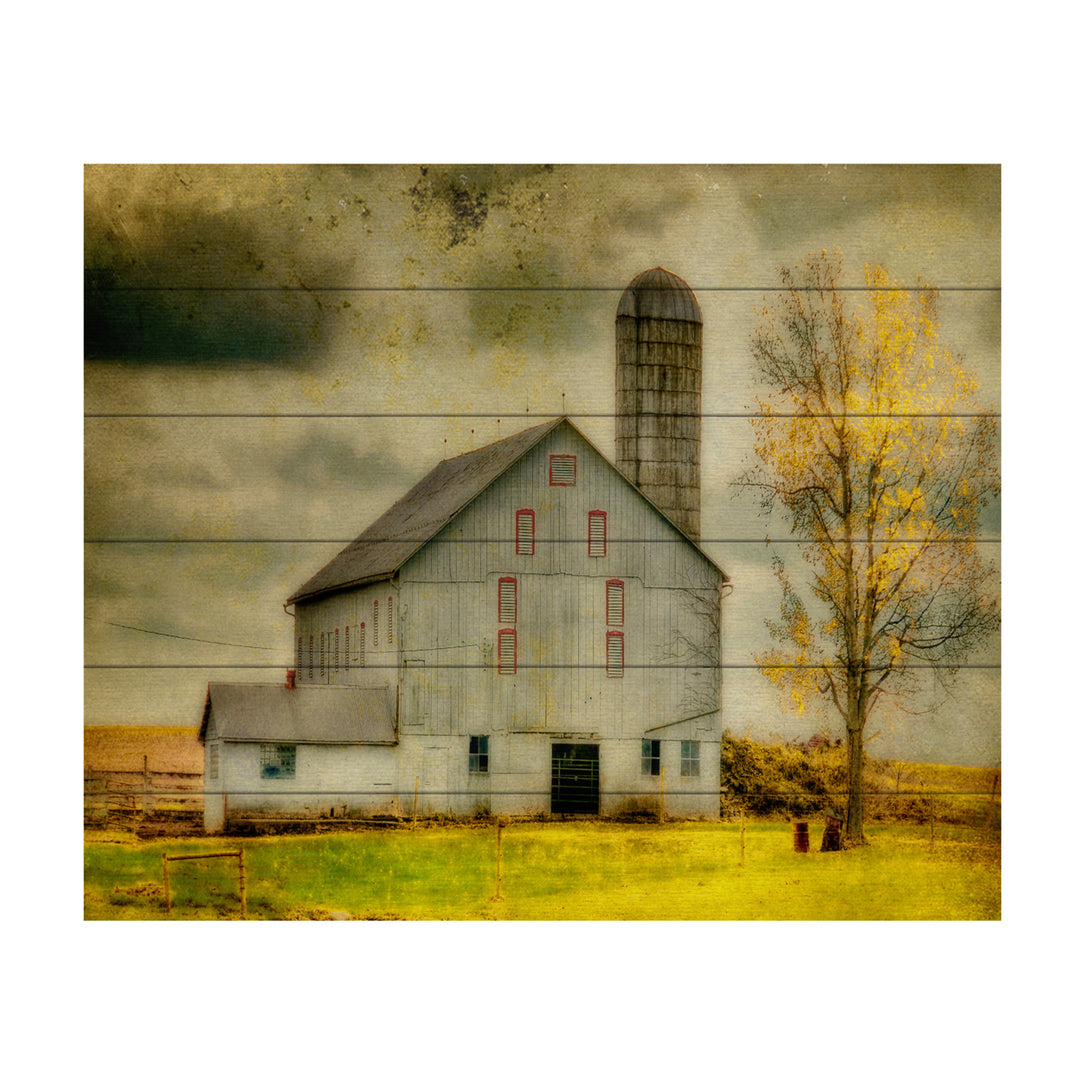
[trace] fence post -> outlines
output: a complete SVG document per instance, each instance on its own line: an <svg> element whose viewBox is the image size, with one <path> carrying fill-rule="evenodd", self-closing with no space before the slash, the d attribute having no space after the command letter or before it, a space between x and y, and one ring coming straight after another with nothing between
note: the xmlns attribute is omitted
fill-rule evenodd
<svg viewBox="0 0 1080 1080"><path fill-rule="evenodd" d="M496 887L495 900L501 900L501 852L502 824L501 819L497 818L496 821Z"/></svg>
<svg viewBox="0 0 1080 1080"><path fill-rule="evenodd" d="M144 819L148 813L149 791L149 782L148 759L147 755L143 755L143 783L141 812Z"/></svg>
<svg viewBox="0 0 1080 1080"><path fill-rule="evenodd" d="M989 829L992 824L995 799L999 775L995 773L992 786L986 820L986 828Z"/></svg>
<svg viewBox="0 0 1080 1080"><path fill-rule="evenodd" d="M168 856L164 852L162 856L163 868L163 877L166 905L166 915L171 914L171 899L168 866Z"/></svg>
<svg viewBox="0 0 1080 1080"><path fill-rule="evenodd" d="M241 848L238 855L239 865L239 888L241 912L241 918L247 920L246 876L245 857L243 848Z"/></svg>

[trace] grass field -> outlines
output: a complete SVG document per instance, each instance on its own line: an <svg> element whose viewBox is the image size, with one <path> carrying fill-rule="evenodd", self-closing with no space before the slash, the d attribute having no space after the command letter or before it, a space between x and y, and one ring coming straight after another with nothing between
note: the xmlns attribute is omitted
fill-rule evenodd
<svg viewBox="0 0 1080 1080"><path fill-rule="evenodd" d="M789 822L746 822L745 857L740 865L740 825L719 823L623 824L600 822L511 824L502 830L500 899L496 899L496 831L494 827L439 827L308 836L193 839L147 842L88 833L85 845L84 914L86 919L165 919L161 855L244 849L249 919L381 918L475 920L664 920L741 919L809 920L998 919L1001 913L1000 833L945 825L937 827L932 848L926 827L906 824L875 824L869 845L837 853L794 854ZM239 918L236 860L170 862L173 919ZM820 830L814 828L812 849L820 843Z"/></svg>

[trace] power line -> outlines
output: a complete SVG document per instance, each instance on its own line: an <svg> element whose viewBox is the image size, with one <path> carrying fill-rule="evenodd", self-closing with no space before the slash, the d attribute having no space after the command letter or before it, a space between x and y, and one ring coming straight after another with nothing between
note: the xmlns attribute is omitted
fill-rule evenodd
<svg viewBox="0 0 1080 1080"><path fill-rule="evenodd" d="M265 651L283 651L278 648L226 642L159 631L106 620L95 619L90 616L84 616L84 620L152 635L211 644Z"/></svg>

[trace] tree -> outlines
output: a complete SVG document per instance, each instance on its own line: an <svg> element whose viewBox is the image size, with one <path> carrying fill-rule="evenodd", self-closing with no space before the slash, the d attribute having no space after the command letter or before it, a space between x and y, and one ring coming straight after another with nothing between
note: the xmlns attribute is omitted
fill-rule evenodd
<svg viewBox="0 0 1080 1080"><path fill-rule="evenodd" d="M801 712L813 697L836 709L846 728L848 792L845 831L848 842L864 843L862 786L863 734L870 713L885 698L915 694L927 674L947 680L965 658L1000 627L995 566L981 559L977 541L981 512L1000 490L995 419L975 405L975 382L939 338L936 289L921 286L909 292L892 284L882 267L866 268L861 304L841 288L841 255L824 253L780 274L784 290L762 308L751 345L762 390L753 422L755 462L741 481L758 492L766 509L779 507L802 545L812 600L804 603L781 560L774 561L783 589L779 618L768 624L776 645L755 660Z"/></svg>

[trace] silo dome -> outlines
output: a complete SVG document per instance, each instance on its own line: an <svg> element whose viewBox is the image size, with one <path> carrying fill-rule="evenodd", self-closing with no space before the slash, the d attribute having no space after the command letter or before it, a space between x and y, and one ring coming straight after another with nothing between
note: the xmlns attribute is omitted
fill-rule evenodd
<svg viewBox="0 0 1080 1080"><path fill-rule="evenodd" d="M617 312L617 317L667 319L702 324L701 309L693 292L683 279L659 266L637 275L622 294Z"/></svg>
<svg viewBox="0 0 1080 1080"><path fill-rule="evenodd" d="M616 463L619 469L685 533L695 540L700 538L700 471L703 320L700 305L685 280L658 266L636 276L621 296L616 315Z"/></svg>

